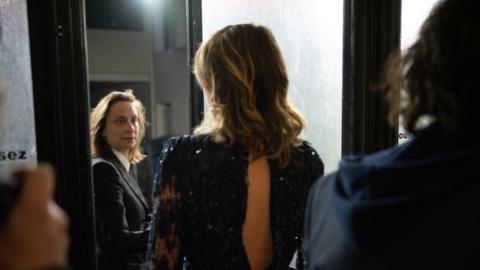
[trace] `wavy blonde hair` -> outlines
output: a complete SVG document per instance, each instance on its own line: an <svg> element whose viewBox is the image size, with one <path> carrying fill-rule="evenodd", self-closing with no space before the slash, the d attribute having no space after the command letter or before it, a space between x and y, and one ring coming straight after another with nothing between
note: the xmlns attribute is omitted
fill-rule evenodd
<svg viewBox="0 0 480 270"><path fill-rule="evenodd" d="M304 127L304 120L289 102L287 97L288 79L286 69L282 55L273 34L266 27L249 24L228 26L218 31L202 44L195 55L193 70L195 77L206 94L211 111L195 130L195 134L208 134L214 141L226 144L230 146L237 143L247 146L253 159L264 155L268 158L278 160L281 167L285 167L290 161L291 148L297 146L299 142L298 138Z"/></svg>
<svg viewBox="0 0 480 270"><path fill-rule="evenodd" d="M132 102L136 109L138 114L138 122L139 126L137 142L129 152L128 158L129 162L134 164L139 162L146 157L140 152L140 144L145 135L145 109L143 105L135 96L132 90L128 89L123 92L119 91L113 91L101 99L95 108L91 111L90 120L91 151L93 157L103 156L107 151L111 151L111 147L103 138L102 134L106 126L106 120L112 106L118 102L124 101L128 102Z"/></svg>

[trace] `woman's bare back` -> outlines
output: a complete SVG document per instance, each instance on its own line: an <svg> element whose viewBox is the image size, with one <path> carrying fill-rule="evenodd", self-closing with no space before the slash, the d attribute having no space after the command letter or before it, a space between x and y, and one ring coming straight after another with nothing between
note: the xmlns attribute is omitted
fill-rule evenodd
<svg viewBox="0 0 480 270"><path fill-rule="evenodd" d="M271 230L270 213L270 188L271 184L270 171L267 158L263 156L249 163L246 180L248 185L247 205L245 219L243 226L243 242L250 266L252 270L261 270L265 269L271 264L273 256L273 243Z"/></svg>

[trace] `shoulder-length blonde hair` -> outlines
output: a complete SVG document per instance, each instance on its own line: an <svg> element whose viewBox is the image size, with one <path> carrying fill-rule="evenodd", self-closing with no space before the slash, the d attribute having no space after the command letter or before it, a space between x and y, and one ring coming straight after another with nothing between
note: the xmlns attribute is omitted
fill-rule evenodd
<svg viewBox="0 0 480 270"><path fill-rule="evenodd" d="M103 156L107 151L111 151L111 147L103 138L102 134L106 126L106 120L112 106L118 102L124 101L128 102L132 102L136 109L138 114L138 125L139 123L138 137L135 145L129 152L128 158L129 162L134 164L139 162L146 157L140 151L140 144L145 135L145 109L141 102L135 97L132 90L128 89L123 92L117 91L113 91L99 101L96 107L91 111L90 120L91 151L92 157Z"/></svg>
<svg viewBox="0 0 480 270"><path fill-rule="evenodd" d="M282 55L275 39L269 29L265 27L248 24L228 26L218 31L201 45L195 56L193 70L195 77L205 92L211 111L204 120L195 130L195 134L208 134L214 141L224 143L230 146L237 143L247 146L254 160L265 154L270 159L277 159L282 167L286 166L289 162L291 149L299 143L298 137L302 132L304 125L303 119L289 102L287 97L288 79L286 69Z"/></svg>

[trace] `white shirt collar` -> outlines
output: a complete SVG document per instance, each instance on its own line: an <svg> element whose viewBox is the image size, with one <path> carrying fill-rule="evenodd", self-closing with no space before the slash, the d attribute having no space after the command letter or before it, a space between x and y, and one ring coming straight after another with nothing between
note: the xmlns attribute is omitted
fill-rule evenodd
<svg viewBox="0 0 480 270"><path fill-rule="evenodd" d="M127 158L120 152L112 148L112 151L119 160L126 170L128 173L130 166L130 164Z"/></svg>

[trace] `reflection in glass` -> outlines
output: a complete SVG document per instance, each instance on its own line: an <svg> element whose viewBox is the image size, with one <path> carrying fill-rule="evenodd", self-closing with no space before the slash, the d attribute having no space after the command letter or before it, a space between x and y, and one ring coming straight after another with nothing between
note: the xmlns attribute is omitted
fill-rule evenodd
<svg viewBox="0 0 480 270"><path fill-rule="evenodd" d="M93 108L103 96L113 90L122 91L126 89L132 89L135 95L144 105L146 109L147 130L145 139L142 144L143 152L147 155L146 159L134 167L137 179L144 193L148 197L151 192L155 161L159 154L158 150L166 138L174 134L184 134L189 133L189 105L188 74L186 46L185 2L173 0L152 1L110 0L86 0L88 62L90 89L90 103Z"/></svg>

